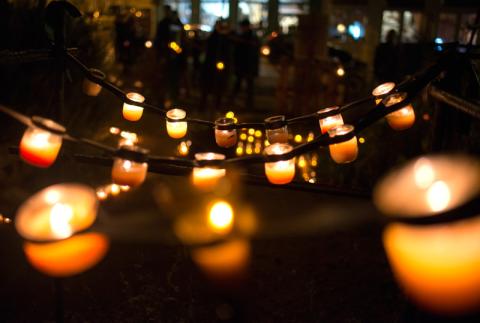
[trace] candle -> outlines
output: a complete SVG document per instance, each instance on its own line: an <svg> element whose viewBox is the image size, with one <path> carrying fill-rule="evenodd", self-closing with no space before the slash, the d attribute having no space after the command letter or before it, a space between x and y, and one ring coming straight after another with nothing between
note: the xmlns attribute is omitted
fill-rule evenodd
<svg viewBox="0 0 480 323"><path fill-rule="evenodd" d="M196 248L192 250L192 259L210 278L217 280L230 279L243 274L247 268L250 256L250 245L249 241L245 239L236 238L225 242L217 244L213 246Z"/></svg>
<svg viewBox="0 0 480 323"><path fill-rule="evenodd" d="M15 224L16 229L21 236L26 239L36 241L43 241L64 239L79 231L84 230L91 226L95 220L98 206L98 203L95 191L89 187L82 184L69 183L50 186L36 193L21 205L17 212Z"/></svg>
<svg viewBox="0 0 480 323"><path fill-rule="evenodd" d="M43 168L51 166L56 160L62 144L62 135L65 133L66 129L53 121L35 116L32 118L33 124L27 128L21 140L19 148L21 158L26 162L32 165Z"/></svg>
<svg viewBox="0 0 480 323"><path fill-rule="evenodd" d="M109 241L105 235L97 233L84 233L69 238L65 240L47 243L39 243L25 242L23 248L24 252L29 263L39 271L49 276L56 277L66 277L78 274L96 265L105 255L108 249Z"/></svg>
<svg viewBox="0 0 480 323"><path fill-rule="evenodd" d="M329 149L331 158L337 163L349 163L353 161L357 158L358 152L358 148L357 139L355 135L354 137L346 141L334 144L329 145ZM345 135L354 131L354 127L350 125L342 125L331 128L328 132L330 137L333 138L341 135Z"/></svg>
<svg viewBox="0 0 480 323"><path fill-rule="evenodd" d="M408 129L414 124L415 120L415 113L413 108L411 104L407 104L406 106L387 115L386 119L391 128L398 131ZM387 108L395 104L402 102L407 97L406 93L396 93L398 94L393 94L384 99L384 104Z"/></svg>
<svg viewBox="0 0 480 323"><path fill-rule="evenodd" d="M143 107L131 104L125 102L123 105L123 116L126 120L133 121L138 121L142 117L143 111ZM142 95L134 92L126 93L126 97L130 100L135 102L142 103L146 100L145 99Z"/></svg>
<svg viewBox="0 0 480 323"><path fill-rule="evenodd" d="M480 217L447 224L416 226L395 223L388 226L384 232L383 239L384 247L396 278L406 292L416 303L430 311L443 314L461 314L480 308Z"/></svg>
<svg viewBox="0 0 480 323"><path fill-rule="evenodd" d="M288 143L288 130L287 125L285 120L285 116L281 115L277 116L274 116L264 119L265 125L267 138L270 144L277 143Z"/></svg>
<svg viewBox="0 0 480 323"><path fill-rule="evenodd" d="M112 169L112 180L115 184L122 185L132 186L132 187L141 185L144 181L147 175L148 168L147 159L147 151L139 147L131 146L123 146L116 154Z"/></svg>
<svg viewBox="0 0 480 323"><path fill-rule="evenodd" d="M215 121L215 140L218 146L225 148L229 148L233 146L237 143L237 131L235 128L231 128L234 126L234 119L230 118L220 118Z"/></svg>
<svg viewBox="0 0 480 323"><path fill-rule="evenodd" d="M265 162L265 173L270 183L279 185L288 183L292 181L295 175L295 158L290 158L292 159L273 162ZM280 155L285 154L292 151L293 147L288 144L275 143L265 148L264 151L267 155Z"/></svg>
<svg viewBox="0 0 480 323"><path fill-rule="evenodd" d="M221 178L225 176L226 172L225 168L214 168L209 166L207 167L193 167L193 175L192 177L194 186L200 189L205 190L210 190L215 187L217 183ZM220 161L225 159L225 155L221 154L213 153L199 153L195 154L196 161L209 160L216 160Z"/></svg>
<svg viewBox="0 0 480 323"><path fill-rule="evenodd" d="M407 163L407 164L383 178L376 186L373 195L375 204L384 214L393 215L401 215L407 217L430 216L453 209L472 199L480 190L480 165L478 161L459 155L436 155L434 156L423 156Z"/></svg>
<svg viewBox="0 0 480 323"><path fill-rule="evenodd" d="M186 112L181 109L172 109L166 112L166 126L168 135L173 138L177 139L181 138L185 136L187 132L187 122L181 120L184 120L186 116Z"/></svg>
<svg viewBox="0 0 480 323"><path fill-rule="evenodd" d="M383 97L389 93L395 88L396 84L393 82L387 82L377 86L372 92L372 95L375 96L375 101L377 105L382 101Z"/></svg>
<svg viewBox="0 0 480 323"><path fill-rule="evenodd" d="M317 111L317 115L319 119L319 123L322 135L328 132L328 130L336 126L344 124L342 116L339 112L339 108L338 106L334 106Z"/></svg>
<svg viewBox="0 0 480 323"><path fill-rule="evenodd" d="M224 201L216 201L211 207L209 212L208 221L209 227L215 232L224 235L228 233L232 230L234 219L234 214L233 210L231 206L228 202Z"/></svg>
<svg viewBox="0 0 480 323"><path fill-rule="evenodd" d="M84 78L83 85L83 91L86 95L91 96L97 96L100 92L102 88L101 85L98 84L92 81L87 78ZM91 68L90 71L95 77L103 80L105 78L105 74L99 70Z"/></svg>

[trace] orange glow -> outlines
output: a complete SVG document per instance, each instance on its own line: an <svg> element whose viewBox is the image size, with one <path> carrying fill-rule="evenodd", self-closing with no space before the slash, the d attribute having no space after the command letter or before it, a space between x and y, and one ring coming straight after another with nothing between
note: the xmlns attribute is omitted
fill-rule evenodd
<svg viewBox="0 0 480 323"><path fill-rule="evenodd" d="M442 224L418 227L401 224L392 224L387 227L383 236L384 246L390 263L397 279L411 297L420 305L431 311L439 313L456 314L477 309L480 303L480 218L475 218L449 224Z"/></svg>
<svg viewBox="0 0 480 323"><path fill-rule="evenodd" d="M127 103L123 103L123 116L126 120L133 121L138 121L142 117L143 111L143 107ZM134 101L134 102L143 103L146 99L141 95L135 92L131 92L126 95L128 99Z"/></svg>
<svg viewBox="0 0 480 323"><path fill-rule="evenodd" d="M31 265L39 271L49 276L56 277L66 277L75 275L81 273L97 264L105 255L109 246L109 242L105 235L97 233L87 233L78 235L65 240L44 244L39 244L28 242L24 243L24 251L28 261Z"/></svg>
<svg viewBox="0 0 480 323"><path fill-rule="evenodd" d="M210 209L208 219L209 226L216 232L224 234L228 233L232 229L234 217L234 213L232 208L230 204L224 201L219 201L214 203Z"/></svg>
<svg viewBox="0 0 480 323"><path fill-rule="evenodd" d="M266 46L262 46L261 49L261 54L265 56L269 56L271 52L270 47L265 45Z"/></svg>
<svg viewBox="0 0 480 323"><path fill-rule="evenodd" d="M217 70L221 71L224 70L225 66L225 64L221 61L220 61L216 63L216 66Z"/></svg>
<svg viewBox="0 0 480 323"><path fill-rule="evenodd" d="M59 136L42 129L30 127L25 132L20 143L19 149L21 158L26 162L37 167L46 168L52 165L56 160L62 144L62 137Z"/></svg>

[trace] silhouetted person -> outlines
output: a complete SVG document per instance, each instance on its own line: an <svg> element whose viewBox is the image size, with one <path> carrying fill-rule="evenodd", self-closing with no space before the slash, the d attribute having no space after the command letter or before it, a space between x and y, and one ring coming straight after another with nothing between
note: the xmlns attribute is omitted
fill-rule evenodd
<svg viewBox="0 0 480 323"><path fill-rule="evenodd" d="M216 23L213 31L207 40L205 57L202 68L201 75L201 87L202 91L201 108L206 110L208 103L208 98L210 94L214 94L215 99L214 109L219 109L221 105L223 97L227 88L229 76L232 66L231 54L232 48L231 41L229 36L230 30L228 24L222 20L216 21Z"/></svg>
<svg viewBox="0 0 480 323"><path fill-rule="evenodd" d="M246 108L253 109L254 85L254 79L258 76L259 66L259 42L257 37L252 29L248 19L245 19L240 22L240 33L233 38L235 43L234 54L234 61L235 83L233 91L231 95L231 101L233 102L236 96L241 89L244 80L246 84L246 99L245 104Z"/></svg>
<svg viewBox="0 0 480 323"><path fill-rule="evenodd" d="M382 83L388 81L397 81L399 77L399 73L398 69L399 59L398 53L399 49L396 43L396 34L395 30L389 30L386 38L386 42L379 44L377 48L376 48L374 64L374 72L377 82Z"/></svg>
<svg viewBox="0 0 480 323"><path fill-rule="evenodd" d="M132 16L128 13L122 13L117 15L115 23L116 37L116 46L118 58L120 62L124 65L124 70L128 71L129 66L133 63L134 57L133 48L134 32L134 21Z"/></svg>

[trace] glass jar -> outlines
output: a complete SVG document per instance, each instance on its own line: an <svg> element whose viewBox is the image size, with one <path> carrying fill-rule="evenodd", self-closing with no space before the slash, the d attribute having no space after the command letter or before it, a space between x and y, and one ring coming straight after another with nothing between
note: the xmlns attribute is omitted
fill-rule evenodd
<svg viewBox="0 0 480 323"><path fill-rule="evenodd" d="M172 138L178 139L182 138L186 135L187 131L187 127L188 125L186 121L183 120L186 118L186 111L176 108L174 109L170 109L166 114L166 127L168 135Z"/></svg>
<svg viewBox="0 0 480 323"><path fill-rule="evenodd" d="M288 143L288 130L286 121L284 115L279 115L277 116L273 116L265 119L264 122L265 122L266 134L268 140L270 144L279 143Z"/></svg>
<svg viewBox="0 0 480 323"><path fill-rule="evenodd" d="M233 146L237 143L237 131L235 128L231 128L234 126L234 119L230 118L220 118L215 121L215 140L218 146L225 148L229 148Z"/></svg>
<svg viewBox="0 0 480 323"><path fill-rule="evenodd" d="M270 183L279 185L284 184L290 183L293 179L295 175L295 158L291 159L265 163L265 172L266 176ZM278 143L274 143L264 149L264 152L267 156L272 155L282 155L292 151L293 147L288 144Z"/></svg>

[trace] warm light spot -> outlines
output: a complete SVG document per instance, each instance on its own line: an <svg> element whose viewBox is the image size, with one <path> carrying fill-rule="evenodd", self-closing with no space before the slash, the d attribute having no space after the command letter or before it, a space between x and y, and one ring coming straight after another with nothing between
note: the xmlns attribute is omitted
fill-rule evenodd
<svg viewBox="0 0 480 323"><path fill-rule="evenodd" d="M243 155L243 147L237 147L236 150L236 154L239 156Z"/></svg>
<svg viewBox="0 0 480 323"><path fill-rule="evenodd" d="M365 138L364 137L360 137L359 139L359 143L363 144L364 142L365 144Z"/></svg>
<svg viewBox="0 0 480 323"><path fill-rule="evenodd" d="M145 42L145 47L148 48L152 48L153 46L153 45L152 41L149 40Z"/></svg>
<svg viewBox="0 0 480 323"><path fill-rule="evenodd" d="M185 24L184 27L183 27L185 31L190 31L191 29L191 25L189 24Z"/></svg>
<svg viewBox="0 0 480 323"><path fill-rule="evenodd" d="M269 56L271 52L270 47L268 46L262 46L261 49L261 54L265 56Z"/></svg>
<svg viewBox="0 0 480 323"><path fill-rule="evenodd" d="M345 33L346 29L346 26L345 25L340 23L340 24L337 25L336 28L339 33Z"/></svg>
<svg viewBox="0 0 480 323"><path fill-rule="evenodd" d="M307 142L309 142L313 141L314 137L315 137L313 132L309 132L307 138Z"/></svg>
<svg viewBox="0 0 480 323"><path fill-rule="evenodd" d="M311 165L312 167L316 167L318 164L318 159L316 157L312 157L311 161Z"/></svg>
<svg viewBox="0 0 480 323"><path fill-rule="evenodd" d="M61 239L68 238L72 233L72 228L70 222L73 217L73 209L69 205L61 203L56 203L52 208L50 212L50 227L52 232L56 237Z"/></svg>
<svg viewBox="0 0 480 323"><path fill-rule="evenodd" d="M109 130L110 133L114 135L119 135L121 130L117 127L110 127Z"/></svg>
<svg viewBox="0 0 480 323"><path fill-rule="evenodd" d="M98 19L100 17L100 13L98 10L93 13L93 18Z"/></svg>
<svg viewBox="0 0 480 323"><path fill-rule="evenodd" d="M271 33L271 37L274 38L278 37L278 33L274 31L274 32Z"/></svg>
<svg viewBox="0 0 480 323"><path fill-rule="evenodd" d="M183 141L182 141L177 148L178 152L181 156L185 156L188 155L189 151L189 147L187 143Z"/></svg>
<svg viewBox="0 0 480 323"><path fill-rule="evenodd" d="M143 15L144 14L140 11L137 11L135 14L135 15L137 18L141 18Z"/></svg>
<svg viewBox="0 0 480 323"><path fill-rule="evenodd" d="M341 77L343 77L345 75L345 71L343 67L338 67L336 71L336 74Z"/></svg>
<svg viewBox="0 0 480 323"><path fill-rule="evenodd" d="M256 130L254 135L256 136L254 137L260 138L262 135L263 134L262 131L258 130Z"/></svg>
<svg viewBox="0 0 480 323"><path fill-rule="evenodd" d="M304 156L300 156L298 159L298 167L303 168L307 167L306 166L306 161Z"/></svg>
<svg viewBox="0 0 480 323"><path fill-rule="evenodd" d="M264 141L264 146L267 147L270 145L269 141L267 140Z"/></svg>
<svg viewBox="0 0 480 323"><path fill-rule="evenodd" d="M250 135L254 135L255 131L255 129L251 128L249 129L248 130L248 134Z"/></svg>
<svg viewBox="0 0 480 323"><path fill-rule="evenodd" d="M138 137L136 133L125 131L121 131L120 136L123 138L133 140L131 141L136 142L138 141Z"/></svg>
<svg viewBox="0 0 480 323"><path fill-rule="evenodd" d="M430 115L428 113L424 113L423 116L423 120L425 121L429 121L430 119Z"/></svg>
<svg viewBox="0 0 480 323"><path fill-rule="evenodd" d="M120 191L120 186L116 184L111 184L110 187L110 191L113 196L115 196L119 194L121 190ZM125 169L125 164L123 166Z"/></svg>
<svg viewBox="0 0 480 323"><path fill-rule="evenodd" d="M120 185L120 188L122 192L126 192L130 190L130 186L128 185Z"/></svg>
<svg viewBox="0 0 480 323"><path fill-rule="evenodd" d="M175 53L180 54L182 52L182 48L175 42L170 42L169 44L169 48L173 50Z"/></svg>
<svg viewBox="0 0 480 323"><path fill-rule="evenodd" d="M252 136L248 136L247 140L249 143L253 143L254 139L254 137Z"/></svg>
<svg viewBox="0 0 480 323"><path fill-rule="evenodd" d="M262 150L261 147L262 146L258 146L256 144L254 150L255 154L260 154L261 150Z"/></svg>
<svg viewBox="0 0 480 323"><path fill-rule="evenodd" d="M102 188L98 189L97 188L96 194L98 199L101 200L105 200L108 196L107 192Z"/></svg>
<svg viewBox="0 0 480 323"><path fill-rule="evenodd" d="M225 64L221 61L220 61L216 63L216 66L217 70L221 70L220 71L224 70L225 66Z"/></svg>
<svg viewBox="0 0 480 323"><path fill-rule="evenodd" d="M215 231L221 233L226 233L231 230L233 223L233 210L230 204L224 201L218 201L212 206L210 210L208 219L210 227Z"/></svg>
<svg viewBox="0 0 480 323"><path fill-rule="evenodd" d="M48 204L52 204L52 205L58 202L60 198L60 193L56 190L49 190L45 195L45 200Z"/></svg>
<svg viewBox="0 0 480 323"><path fill-rule="evenodd" d="M233 119L235 115L233 111L228 111L225 115L226 119L227 118Z"/></svg>
<svg viewBox="0 0 480 323"><path fill-rule="evenodd" d="M414 177L416 185L422 189L426 189L434 182L435 178L435 172L431 164L428 159L424 158L420 158L414 165Z"/></svg>
<svg viewBox="0 0 480 323"><path fill-rule="evenodd" d="M248 144L245 151L246 151L246 154L251 155L253 152L251 144Z"/></svg>
<svg viewBox="0 0 480 323"><path fill-rule="evenodd" d="M137 79L134 83L134 87L139 88L143 88L143 86L144 86L142 81L138 80Z"/></svg>
<svg viewBox="0 0 480 323"><path fill-rule="evenodd" d="M294 141L297 143L301 143L303 139L301 135L299 134L298 134L294 136Z"/></svg>
<svg viewBox="0 0 480 323"><path fill-rule="evenodd" d="M446 209L450 201L451 197L450 189L448 185L443 181L437 181L431 185L427 192L427 201L432 211L438 212Z"/></svg>

